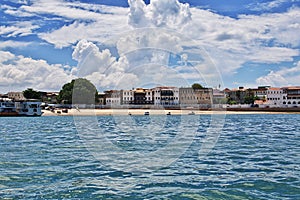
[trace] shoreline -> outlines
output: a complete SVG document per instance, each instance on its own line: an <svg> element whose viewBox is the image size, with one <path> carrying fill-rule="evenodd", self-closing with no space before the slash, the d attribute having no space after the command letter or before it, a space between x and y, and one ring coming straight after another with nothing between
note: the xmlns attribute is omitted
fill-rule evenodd
<svg viewBox="0 0 300 200"><path fill-rule="evenodd" d="M258 110L217 110L219 109L213 110L175 110L153 109L79 109L81 110L73 109L68 109L68 113L65 113L61 111L63 110L56 110L52 112L48 110L42 110L43 113L42 116L111 116L115 115L119 116L132 115L144 115L146 111L147 113L148 111L150 115L166 115L169 113L172 115L189 115L192 111L196 115L210 115L217 114L221 115L242 114L300 114L300 111L296 112L288 111L273 111L264 110L266 111ZM57 111L61 112L57 114Z"/></svg>

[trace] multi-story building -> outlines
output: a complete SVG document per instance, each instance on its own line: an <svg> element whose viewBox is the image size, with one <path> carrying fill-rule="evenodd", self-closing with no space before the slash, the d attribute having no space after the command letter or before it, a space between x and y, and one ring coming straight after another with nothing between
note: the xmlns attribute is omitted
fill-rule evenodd
<svg viewBox="0 0 300 200"><path fill-rule="evenodd" d="M121 91L115 90L111 90L103 92L105 93L105 104L109 106L117 106L121 105Z"/></svg>
<svg viewBox="0 0 300 200"><path fill-rule="evenodd" d="M153 101L155 105L179 105L179 88L175 87L157 87L152 89L153 93Z"/></svg>
<svg viewBox="0 0 300 200"><path fill-rule="evenodd" d="M270 87L271 86L259 86L258 88L252 89L251 90L254 96L255 98L256 96L259 100L263 100L263 101L267 100L267 93Z"/></svg>
<svg viewBox="0 0 300 200"><path fill-rule="evenodd" d="M105 105L106 103L106 97L105 93L98 93L98 104L101 105Z"/></svg>
<svg viewBox="0 0 300 200"><path fill-rule="evenodd" d="M193 89L192 87L187 87L189 88L179 88L179 92L180 102L181 105L195 105L199 104L210 105L212 104L213 90L212 88Z"/></svg>
<svg viewBox="0 0 300 200"><path fill-rule="evenodd" d="M23 92L8 92L8 98L14 100L15 101L19 101L26 100L25 96L24 98Z"/></svg>
<svg viewBox="0 0 300 200"><path fill-rule="evenodd" d="M154 100L153 102L154 98L153 100L154 92L153 93L152 89L146 89L145 92L145 96L147 104L154 104Z"/></svg>
<svg viewBox="0 0 300 200"><path fill-rule="evenodd" d="M57 102L57 97L59 94L59 92L44 92L42 96L43 103L44 102L46 102L52 104L56 104Z"/></svg>
<svg viewBox="0 0 300 200"><path fill-rule="evenodd" d="M216 104L226 104L227 102L227 100L226 95L224 91L220 91L219 89L213 89L213 103Z"/></svg>
<svg viewBox="0 0 300 200"><path fill-rule="evenodd" d="M151 89L148 89L138 88L134 90L134 99L133 103L136 105L153 104L153 94Z"/></svg>
<svg viewBox="0 0 300 200"><path fill-rule="evenodd" d="M282 88L278 88L270 87L266 92L266 105L268 105L270 107L282 107L283 105L283 99L286 98L286 93L285 95Z"/></svg>
<svg viewBox="0 0 300 200"><path fill-rule="evenodd" d="M239 104L243 104L245 101L245 99L247 95L248 92L249 94L249 90L247 91L244 87L240 87L237 89L226 90L227 97L230 102L233 102Z"/></svg>
<svg viewBox="0 0 300 200"><path fill-rule="evenodd" d="M286 107L300 107L300 87L296 86L297 87L286 87L282 88L283 90L283 105Z"/></svg>
<svg viewBox="0 0 300 200"><path fill-rule="evenodd" d="M133 104L134 102L134 91L132 90L121 90L121 103L122 105L126 105Z"/></svg>

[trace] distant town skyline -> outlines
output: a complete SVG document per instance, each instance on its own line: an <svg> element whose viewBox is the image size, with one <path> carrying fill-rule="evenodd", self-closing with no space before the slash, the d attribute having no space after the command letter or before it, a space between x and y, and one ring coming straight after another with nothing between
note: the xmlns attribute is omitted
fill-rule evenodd
<svg viewBox="0 0 300 200"><path fill-rule="evenodd" d="M190 85L194 82L198 82L205 86L226 88L251 87L266 85L274 87L295 86L300 86L300 22L300 0L277 0L271 1L261 0L253 2L249 0L220 2L215 0L210 1L182 0L154 0L150 1L134 0L122 0L116 1L108 0L79 1L55 0L50 1L42 0L5 0L0 4L0 93L5 93L11 91L22 91L28 88L44 91L59 91L64 84L78 77L84 77L92 81L100 91L113 88L120 89L128 89L138 86L143 87L151 85L169 85L178 87Z"/></svg>

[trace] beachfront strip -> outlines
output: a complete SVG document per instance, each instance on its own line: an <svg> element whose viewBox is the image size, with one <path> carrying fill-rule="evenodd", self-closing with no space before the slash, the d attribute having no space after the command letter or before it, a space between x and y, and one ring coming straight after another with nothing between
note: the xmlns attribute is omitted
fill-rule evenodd
<svg viewBox="0 0 300 200"><path fill-rule="evenodd" d="M225 108L245 108L249 107L270 108L283 108L300 107L300 86L284 87L277 88L268 86L260 86L257 88L248 88L240 87L236 89L229 89L227 88L223 90L218 89L208 88L174 87L165 86L163 87L157 87L149 89L141 88L137 88L129 90L109 90L98 94L98 101L97 105L104 108L111 107L116 107L125 105L132 106L142 106L149 105L169 107L176 107L180 106L187 107L192 106L202 108L220 107ZM42 92L42 101L47 104L57 104L57 100L58 92ZM13 100L13 101L26 100L22 92L9 92L8 94L0 95L0 98L7 98Z"/></svg>

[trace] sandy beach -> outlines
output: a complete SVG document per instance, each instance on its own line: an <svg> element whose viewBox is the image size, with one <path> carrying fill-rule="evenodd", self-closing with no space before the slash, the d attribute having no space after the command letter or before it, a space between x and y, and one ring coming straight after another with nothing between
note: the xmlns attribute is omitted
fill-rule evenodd
<svg viewBox="0 0 300 200"><path fill-rule="evenodd" d="M73 109L68 109L68 113L61 112L63 111L61 110L56 110L52 112L48 110L43 110L43 116L75 116L99 116L120 115L144 115L146 111L147 113L148 111L150 115L166 115L169 113L172 115L187 115L193 112L197 115L206 115L219 114L223 115L236 114L294 114L290 112L280 112L248 111L225 111L227 110L222 111L218 110L214 111L190 110L174 110L152 109L79 109L81 110Z"/></svg>

